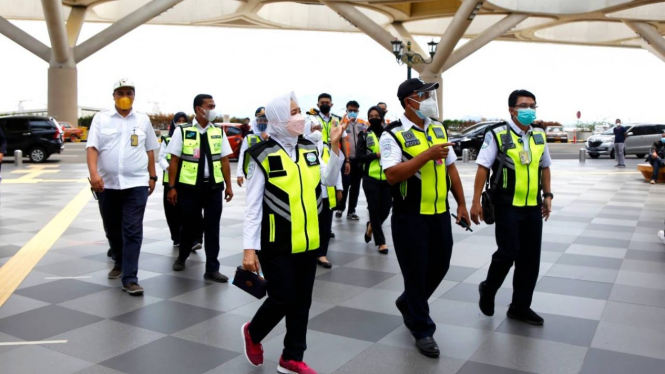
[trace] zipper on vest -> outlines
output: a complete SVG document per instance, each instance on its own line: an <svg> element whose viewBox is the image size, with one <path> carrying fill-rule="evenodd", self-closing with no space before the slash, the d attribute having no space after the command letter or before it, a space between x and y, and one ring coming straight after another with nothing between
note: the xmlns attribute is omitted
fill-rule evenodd
<svg viewBox="0 0 665 374"><path fill-rule="evenodd" d="M305 205L303 199L301 199L301 204L303 209L305 234L306 242L306 247L305 251L309 251L309 240L307 226L307 213ZM299 179L301 191L301 194L304 193L304 189L302 179L301 169L299 164L297 161L296 163L299 173ZM298 153L298 162L300 157ZM298 152L299 151L296 147L296 151Z"/></svg>
<svg viewBox="0 0 665 374"><path fill-rule="evenodd" d="M438 173L436 167L436 161L432 161L435 175L435 199L434 203L435 213L436 215L438 213L438 209L437 205L438 201ZM431 146L433 143L429 134L425 134L426 138L428 142L428 146L432 147ZM444 160L441 161L445 162Z"/></svg>

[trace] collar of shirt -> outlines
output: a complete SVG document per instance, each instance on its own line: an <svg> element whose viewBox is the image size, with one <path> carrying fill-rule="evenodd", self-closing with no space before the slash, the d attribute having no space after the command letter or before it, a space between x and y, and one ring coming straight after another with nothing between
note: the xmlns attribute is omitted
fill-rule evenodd
<svg viewBox="0 0 665 374"><path fill-rule="evenodd" d="M125 117L124 117L120 114L115 106L114 106L112 110L112 116L118 115L117 116L121 117L119 118L128 118L134 115L134 111L133 108L131 109L129 114Z"/></svg>
<svg viewBox="0 0 665 374"><path fill-rule="evenodd" d="M400 122L402 123L402 127L406 130L408 130L414 127L419 130L421 129L417 125L407 118L405 114L401 114L403 115L400 118ZM431 119L427 117L424 121L424 128L425 132L427 130L430 123L431 123Z"/></svg>
<svg viewBox="0 0 665 374"><path fill-rule="evenodd" d="M197 121L194 117L193 121L193 125L197 127L198 131L202 134L207 132L207 129L213 124L210 122L209 121L206 127L202 127Z"/></svg>
<svg viewBox="0 0 665 374"><path fill-rule="evenodd" d="M507 120L508 123L515 133L516 133L521 136L527 135L532 132L532 128L531 127L525 132L517 125L516 125L512 119L513 118L511 118Z"/></svg>
<svg viewBox="0 0 665 374"><path fill-rule="evenodd" d="M326 122L329 122L332 117L332 114L329 113L329 115L324 115L323 113L319 112L319 116Z"/></svg>

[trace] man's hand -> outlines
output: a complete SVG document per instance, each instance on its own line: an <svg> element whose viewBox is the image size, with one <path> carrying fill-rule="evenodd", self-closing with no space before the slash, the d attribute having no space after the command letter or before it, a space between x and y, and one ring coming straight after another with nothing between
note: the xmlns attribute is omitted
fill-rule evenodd
<svg viewBox="0 0 665 374"><path fill-rule="evenodd" d="M472 204L471 211L471 220L477 225L479 225L481 221L484 221L483 213L482 208L480 202L475 202Z"/></svg>
<svg viewBox="0 0 665 374"><path fill-rule="evenodd" d="M260 135L260 136L264 141L269 139L270 135L265 132L262 132Z"/></svg>
<svg viewBox="0 0 665 374"><path fill-rule="evenodd" d="M345 130L346 130L347 124L338 124L337 126L333 126L330 130L330 139L331 143L339 143Z"/></svg>
<svg viewBox="0 0 665 374"><path fill-rule="evenodd" d="M154 192L156 183L153 179L149 180L149 197Z"/></svg>
<svg viewBox="0 0 665 374"><path fill-rule="evenodd" d="M550 216L552 204L552 198L548 197L547 197L543 200L542 211L542 216L545 220L547 222Z"/></svg>
<svg viewBox="0 0 665 374"><path fill-rule="evenodd" d="M242 187L244 182L244 177L240 176L238 177L237 178L237 183L239 187Z"/></svg>
<svg viewBox="0 0 665 374"><path fill-rule="evenodd" d="M249 249L245 249L244 252L242 265L245 270L253 272L259 273L260 267L258 257L255 250Z"/></svg>
<svg viewBox="0 0 665 374"><path fill-rule="evenodd" d="M175 188L170 188L167 195L167 200L171 205L175 206L177 203L177 192Z"/></svg>
<svg viewBox="0 0 665 374"><path fill-rule="evenodd" d="M2 153L0 153L0 163L2 163L4 156L4 154Z"/></svg>
<svg viewBox="0 0 665 374"><path fill-rule="evenodd" d="M449 147L453 143L446 143L444 144L440 144L434 145L428 149L425 153L428 160L436 161L437 160L444 160L447 158L449 151Z"/></svg>
<svg viewBox="0 0 665 374"><path fill-rule="evenodd" d="M658 156L656 152L655 151L652 153L652 157L654 158L658 158Z"/></svg>
<svg viewBox="0 0 665 374"><path fill-rule="evenodd" d="M350 162L345 162L344 171L344 175L349 175L351 171L351 167Z"/></svg>
<svg viewBox="0 0 665 374"><path fill-rule="evenodd" d="M470 220L468 211L466 207L467 206L458 206L457 211L457 218L456 223L458 224L463 220L470 228L471 224L471 220Z"/></svg>
<svg viewBox="0 0 665 374"><path fill-rule="evenodd" d="M100 175L96 173L93 175L91 175L90 180L91 185L94 191L100 193L104 191L104 183Z"/></svg>
<svg viewBox="0 0 665 374"><path fill-rule="evenodd" d="M343 197L343 192L338 190L337 192L336 190L336 197L337 201L341 201Z"/></svg>
<svg viewBox="0 0 665 374"><path fill-rule="evenodd" d="M229 185L225 190L225 200L226 202L230 202L233 199L234 195L233 191Z"/></svg>
<svg viewBox="0 0 665 374"><path fill-rule="evenodd" d="M381 157L381 153L382 152L378 151L376 153L377 158L380 159Z"/></svg>

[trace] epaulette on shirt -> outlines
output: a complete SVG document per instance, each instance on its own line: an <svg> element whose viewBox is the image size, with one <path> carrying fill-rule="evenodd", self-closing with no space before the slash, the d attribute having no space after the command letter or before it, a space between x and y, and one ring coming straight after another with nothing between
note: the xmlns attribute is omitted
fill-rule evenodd
<svg viewBox="0 0 665 374"><path fill-rule="evenodd" d="M305 113L308 115L312 115L314 116L319 114L319 110L315 108L311 108L310 110Z"/></svg>

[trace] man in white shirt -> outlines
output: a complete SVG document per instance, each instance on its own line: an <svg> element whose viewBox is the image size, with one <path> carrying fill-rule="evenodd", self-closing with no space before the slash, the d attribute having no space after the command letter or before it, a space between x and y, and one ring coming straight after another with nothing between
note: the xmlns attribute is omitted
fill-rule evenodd
<svg viewBox="0 0 665 374"><path fill-rule="evenodd" d="M180 204L183 221L179 255L173 266L174 271L184 271L186 260L201 228L203 227L206 258L205 279L220 283L228 282L228 277L219 272L220 265L218 258L220 247L219 237L223 198L223 192L228 203L233 197L229 156L232 152L227 136L222 128L211 123L217 118L216 105L211 95L200 94L195 97L193 106L196 115L191 126L182 126L175 131L167 150L172 155L169 168L168 201L174 205ZM204 210L203 221L201 217L201 210Z"/></svg>
<svg viewBox="0 0 665 374"><path fill-rule="evenodd" d="M113 96L115 101L115 108L97 113L93 118L87 142L87 162L90 175L90 182L98 197L105 231L115 258L115 266L107 276L111 279L122 278L123 290L132 295L143 295L143 289L138 283L138 262L143 236L143 219L148 197L154 190L157 179L154 152L159 146L154 130L147 115L134 111L132 107L135 94L134 83L126 79L122 79L114 84Z"/></svg>

